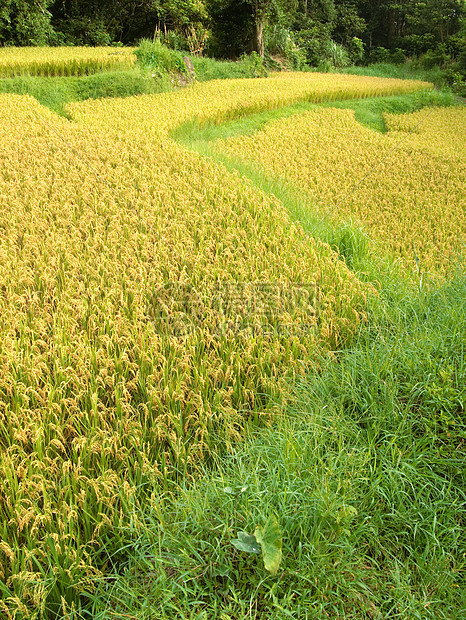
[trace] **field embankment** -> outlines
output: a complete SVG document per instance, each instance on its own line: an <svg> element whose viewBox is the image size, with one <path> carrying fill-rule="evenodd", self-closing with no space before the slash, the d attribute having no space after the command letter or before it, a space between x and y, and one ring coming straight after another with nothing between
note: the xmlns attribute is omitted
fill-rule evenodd
<svg viewBox="0 0 466 620"><path fill-rule="evenodd" d="M374 296L374 287L361 281L328 245L309 236L279 201L213 161L175 144L169 132L194 117L200 125L305 100L314 102L416 91L427 84L349 76L301 74L275 76L266 80L237 80L199 84L179 92L117 100L95 100L68 106L72 122L56 116L28 96L1 95L0 240L0 368L0 475L1 539L0 608L7 618L74 617L88 609L96 582L126 557L123 550L143 527L144 509L174 477L184 481L200 462L226 452L250 429L257 428L283 408L295 380L322 366L325 355L351 342L367 319L368 300Z"/></svg>
<svg viewBox="0 0 466 620"><path fill-rule="evenodd" d="M304 192L311 210L337 222L350 219L361 224L373 238L412 269L417 260L420 270L432 274L455 269L466 233L466 171L464 156L466 107L422 109L414 114L384 114L386 133L377 133L357 122L353 111L333 108L317 109L269 123L257 134L215 142L215 148L238 160L254 163L257 168L283 180Z"/></svg>

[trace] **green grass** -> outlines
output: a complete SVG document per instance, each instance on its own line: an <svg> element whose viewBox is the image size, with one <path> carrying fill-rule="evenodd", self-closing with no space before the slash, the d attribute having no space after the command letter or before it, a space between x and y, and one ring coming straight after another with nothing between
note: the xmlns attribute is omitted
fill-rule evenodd
<svg viewBox="0 0 466 620"><path fill-rule="evenodd" d="M213 467L202 470L192 482L168 485L164 493L157 493L138 516L125 561L116 563L115 570L92 597L91 618L219 618L226 619L389 618L451 619L465 617L465 564L464 405L466 394L466 279L460 271L448 284L417 294L405 283L393 281L370 306L370 325L362 330L352 349L338 353L336 359L322 358L320 370L296 385L294 401L285 416L270 428L255 433L232 454ZM242 530L250 533L272 513L278 514L283 540L283 560L276 578L267 574L259 558L237 551L230 542Z"/></svg>
<svg viewBox="0 0 466 620"><path fill-rule="evenodd" d="M126 97L141 94L161 92L171 88L170 81L156 80L148 73L135 68L122 71L104 72L88 76L72 77L44 77L24 76L0 79L0 93L29 94L34 97L43 105L61 115L66 115L64 107L67 103L92 98L96 99L106 97Z"/></svg>
<svg viewBox="0 0 466 620"><path fill-rule="evenodd" d="M250 56L245 55L237 61L224 61L206 57L191 57L196 76L196 80L201 81L205 81L217 79L250 78L259 77L265 77L267 73L260 58L254 55Z"/></svg>
<svg viewBox="0 0 466 620"><path fill-rule="evenodd" d="M432 82L437 86L446 86L446 81L445 72L438 66L428 69L420 67L414 61L407 61L403 64L381 63L376 63L366 66L354 66L338 70L341 72L359 75L364 75L390 78L405 79L415 79Z"/></svg>

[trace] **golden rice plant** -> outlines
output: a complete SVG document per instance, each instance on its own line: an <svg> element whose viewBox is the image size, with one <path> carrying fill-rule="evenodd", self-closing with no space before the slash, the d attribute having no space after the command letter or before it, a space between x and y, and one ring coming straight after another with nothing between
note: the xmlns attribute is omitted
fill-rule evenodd
<svg viewBox="0 0 466 620"><path fill-rule="evenodd" d="M318 102L341 99L374 97L408 93L434 88L432 84L426 82L362 76L311 73L277 73L267 78L219 80L195 84L191 87L177 92L139 97L130 101L108 100L96 100L70 104L69 111L75 120L88 126L93 125L121 133L147 135L149 139L164 135L188 121L197 120L200 125L219 122L258 111L280 107L300 101Z"/></svg>
<svg viewBox="0 0 466 620"><path fill-rule="evenodd" d="M70 122L52 115L31 97L0 96L0 418L0 580L11 594L2 598L2 612L32 617L42 605L57 611L64 595L69 605L100 571L96 551L105 536L117 540L120 528L127 525L149 485L162 481L168 470L190 466L222 443L224 448L240 437L245 424L257 424L278 408L286 393L287 382L315 363L316 353L344 344L364 318L366 289L327 246L308 238L301 228L292 224L280 204L212 162L189 153L170 140L128 131L107 131ZM128 100L127 119L140 100Z"/></svg>
<svg viewBox="0 0 466 620"><path fill-rule="evenodd" d="M0 77L13 77L21 75L44 76L76 76L92 74L100 71L126 68L131 66L137 61L132 48L86 47L5 47L0 49Z"/></svg>
<svg viewBox="0 0 466 620"><path fill-rule="evenodd" d="M271 122L255 135L231 139L217 145L230 155L254 162L269 173L281 176L309 194L309 209L317 208L339 219L352 218L360 221L380 243L410 266L442 274L454 265L466 237L465 198L466 194L464 148L466 136L466 108L428 109L405 115L387 115L386 120L390 131L386 134L377 133L356 122L352 110L322 109Z"/></svg>
<svg viewBox="0 0 466 620"><path fill-rule="evenodd" d="M280 408L291 380L316 364L316 352L330 351L348 341L364 317L365 301L370 288L362 284L329 247L308 237L299 225L291 223L283 205L211 161L186 151L170 139L171 130L196 116L200 124L302 99L365 95L420 88L416 83L304 74L252 81L238 80L200 85L175 93L121 100L95 101L69 106L74 123L55 116L28 96L0 95L0 610L4 617L35 618L43 609L62 617L72 614L81 592L92 590L93 579L102 571L102 540L118 545L120 531L136 524L138 507L153 484L161 484L170 472L187 469L221 445L226 451L249 424L258 424Z"/></svg>

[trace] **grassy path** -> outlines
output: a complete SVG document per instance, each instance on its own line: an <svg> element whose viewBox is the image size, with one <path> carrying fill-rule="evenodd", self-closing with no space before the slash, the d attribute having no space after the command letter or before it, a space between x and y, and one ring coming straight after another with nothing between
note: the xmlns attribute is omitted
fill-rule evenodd
<svg viewBox="0 0 466 620"><path fill-rule="evenodd" d="M406 277L387 257L368 255L365 234L348 224L336 229L330 223L312 217L293 188L273 179L266 179L255 169L220 156L209 143L216 138L256 131L269 119L303 110L303 104L202 130L190 124L174 134L175 139L246 177L247 181L278 197L305 229L338 247L351 267L382 282L379 298L370 301L369 320L350 349L322 358L319 371L297 384L288 413L268 429L254 433L236 452L203 471L192 481L171 486L147 508L132 556L110 585L102 586L94 600L94 618L106 618L105 597L111 601L116 617L161 618L278 619L337 618L464 619L465 523L464 459L466 435L464 421L466 373L466 280L461 269L444 285L419 286ZM269 575L258 558L237 551L230 542L241 531L252 532L271 515L277 515L283 539L283 559L277 578ZM383 131L379 113L385 104L380 101L342 103L354 107L361 120Z"/></svg>

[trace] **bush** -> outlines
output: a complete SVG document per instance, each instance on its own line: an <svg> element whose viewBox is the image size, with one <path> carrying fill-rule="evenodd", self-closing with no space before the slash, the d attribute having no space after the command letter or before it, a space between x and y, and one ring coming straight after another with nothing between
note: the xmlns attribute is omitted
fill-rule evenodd
<svg viewBox="0 0 466 620"><path fill-rule="evenodd" d="M350 59L347 51L345 47L331 40L327 45L325 51L326 55L326 59L336 68L342 68L346 67L350 65Z"/></svg>
<svg viewBox="0 0 466 620"><path fill-rule="evenodd" d="M105 24L99 21L90 22L89 20L76 18L58 21L55 26L61 41L68 45L77 46L83 45L98 46L108 46L111 42L111 37L106 28Z"/></svg>
<svg viewBox="0 0 466 620"><path fill-rule="evenodd" d="M389 63L391 59L389 50L383 47L377 47L372 50L370 56L371 62L376 63Z"/></svg>
<svg viewBox="0 0 466 620"><path fill-rule="evenodd" d="M347 46L347 51L350 60L352 64L358 64L363 60L364 56L364 50L365 46L362 40L357 37L352 37Z"/></svg>
<svg viewBox="0 0 466 620"><path fill-rule="evenodd" d="M245 54L241 56L240 61L249 77L257 78L260 77L267 77L268 74L266 69L265 64L264 58L257 53L253 52L249 55Z"/></svg>
<svg viewBox="0 0 466 620"><path fill-rule="evenodd" d="M431 69L436 66L440 66L441 67L446 65L450 59L450 57L447 52L444 45L440 45L436 47L438 48L428 50L425 54L420 57L419 61L421 66L425 69Z"/></svg>
<svg viewBox="0 0 466 620"><path fill-rule="evenodd" d="M149 68L161 77L169 73L186 73L186 67L181 53L170 49L164 45L157 39L153 41L147 39L143 39L135 53L138 62L142 67Z"/></svg>
<svg viewBox="0 0 466 620"><path fill-rule="evenodd" d="M306 52L297 45L293 34L290 30L279 25L274 25L267 33L267 50L268 54L281 56L290 68L296 70L300 70L306 65Z"/></svg>
<svg viewBox="0 0 466 620"><path fill-rule="evenodd" d="M318 66L321 62L327 58L327 48L331 41L328 27L321 27L313 26L306 29L303 29L297 33L297 46L305 52L307 63L311 66Z"/></svg>
<svg viewBox="0 0 466 620"><path fill-rule="evenodd" d="M196 79L202 82L217 79L249 78L262 77L267 77L267 72L263 58L254 52L250 55L244 54L239 61L223 60L216 60L207 57L193 56L191 58L194 68Z"/></svg>
<svg viewBox="0 0 466 620"><path fill-rule="evenodd" d="M391 54L390 59L390 61L394 64L399 65L403 65L406 60L406 56L404 50L398 48Z"/></svg>

